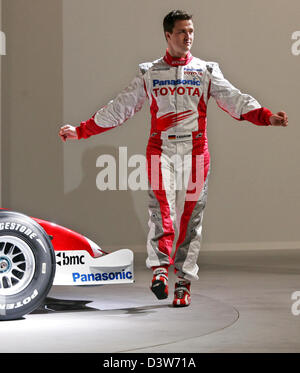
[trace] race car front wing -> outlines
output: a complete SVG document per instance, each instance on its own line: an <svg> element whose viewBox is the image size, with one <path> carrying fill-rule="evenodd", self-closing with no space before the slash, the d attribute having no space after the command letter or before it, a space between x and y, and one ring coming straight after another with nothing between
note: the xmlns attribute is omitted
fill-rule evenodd
<svg viewBox="0 0 300 373"><path fill-rule="evenodd" d="M130 283L134 283L134 273L133 266L134 256L132 251L128 249L121 249L114 252L103 255L99 257L92 257L86 250L77 250L55 251L56 259L56 272L53 285L94 285Z"/></svg>

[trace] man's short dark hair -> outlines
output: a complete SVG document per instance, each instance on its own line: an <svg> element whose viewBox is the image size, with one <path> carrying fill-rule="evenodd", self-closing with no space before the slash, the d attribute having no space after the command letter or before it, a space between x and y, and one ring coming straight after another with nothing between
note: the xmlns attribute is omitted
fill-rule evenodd
<svg viewBox="0 0 300 373"><path fill-rule="evenodd" d="M180 10L173 10L164 17L163 23L164 33L168 32L171 33L173 32L173 29L176 21L179 20L190 20L192 19L192 15L187 13L186 11Z"/></svg>

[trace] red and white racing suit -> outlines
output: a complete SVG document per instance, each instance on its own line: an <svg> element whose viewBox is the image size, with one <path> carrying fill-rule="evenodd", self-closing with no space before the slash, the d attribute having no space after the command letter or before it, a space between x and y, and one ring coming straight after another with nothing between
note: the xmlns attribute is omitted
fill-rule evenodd
<svg viewBox="0 0 300 373"><path fill-rule="evenodd" d="M198 278L197 274L198 270L197 261L200 247L203 213L207 198L207 187L210 164L210 158L207 141L206 120L207 105L210 97L214 98L219 106L237 120L247 120L257 125L270 125L269 117L273 114L268 109L264 108L250 95L242 93L224 78L217 62L206 62L189 54L184 58L173 58L167 51L165 56L153 62L140 64L138 74L132 81L130 85L91 118L76 128L79 138L85 138L119 126L141 109L146 99L149 100L151 116L151 129L147 149L147 156L149 187L149 229L147 244L148 257L146 263L150 267L174 265L176 274L189 280Z"/></svg>

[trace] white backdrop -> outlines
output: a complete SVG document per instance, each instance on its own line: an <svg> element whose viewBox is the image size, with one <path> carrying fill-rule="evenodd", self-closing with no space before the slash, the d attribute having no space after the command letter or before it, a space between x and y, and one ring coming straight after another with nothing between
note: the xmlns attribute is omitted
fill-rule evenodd
<svg viewBox="0 0 300 373"><path fill-rule="evenodd" d="M298 0L290 0L288 9L284 0L238 0L164 1L113 0L109 2L100 0L67 0L50 2L27 0L31 11L26 13L26 22L33 21L33 33L37 14L41 17L46 6L49 28L36 30L36 46L22 36L22 19L17 25L14 20L21 6L16 0L4 0L5 22L13 47L17 48L17 40L28 43L28 48L23 48L22 52L32 65L32 69L40 65L40 61L32 57L32 51L49 41L51 26L56 30L51 39L51 59L42 58L43 66L51 70L45 77L45 84L20 78L16 84L16 70L25 75L21 62L6 66L6 80L12 83L6 91L7 103L16 102L16 87L37 86L40 92L51 92L52 101L43 108L44 116L48 118L46 139L36 133L42 121L26 116L26 129L21 138L11 137L11 131L17 132L20 124L15 105L5 107L6 126L11 130L3 133L9 143L6 148L8 155L4 162L6 180L4 198L7 206L52 219L86 234L104 246L130 246L144 250L147 231L147 193L143 191L98 191L96 184L97 170L96 161L101 154L110 154L118 158L119 147L128 146L128 155L144 154L150 126L148 104L132 119L117 129L89 139L61 145L55 135L59 125L66 122L76 124L87 119L128 84L136 72L138 63L155 59L164 54L166 46L162 29L162 19L169 10L183 7L194 15L195 39L192 54L205 60L217 61L226 77L241 90L252 95L263 105L275 112L285 110L289 116L289 128L261 128L246 122L238 122L219 109L212 98L208 110L208 137L212 160L212 172L210 176L208 202L205 214L203 248L300 248L299 220L300 180L298 146L300 131L298 124L299 78L300 56L294 53L297 47L291 35L299 29L300 4ZM26 180L25 187L19 172L26 162L26 150L33 138L48 152L47 167L52 177L36 163L41 180ZM40 196L38 203L25 201L24 194L33 199L42 189L46 197ZM16 151L23 151L24 160L13 158ZM34 107L34 97L28 96L30 108ZM53 66L54 51L58 54ZM49 121L49 115L57 114Z"/></svg>

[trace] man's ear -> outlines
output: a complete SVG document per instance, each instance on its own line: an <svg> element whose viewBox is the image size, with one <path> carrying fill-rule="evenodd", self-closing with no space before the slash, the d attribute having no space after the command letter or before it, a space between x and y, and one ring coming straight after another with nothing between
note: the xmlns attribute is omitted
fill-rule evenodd
<svg viewBox="0 0 300 373"><path fill-rule="evenodd" d="M170 37L171 33L167 32L165 32L165 37L167 41L171 38Z"/></svg>

